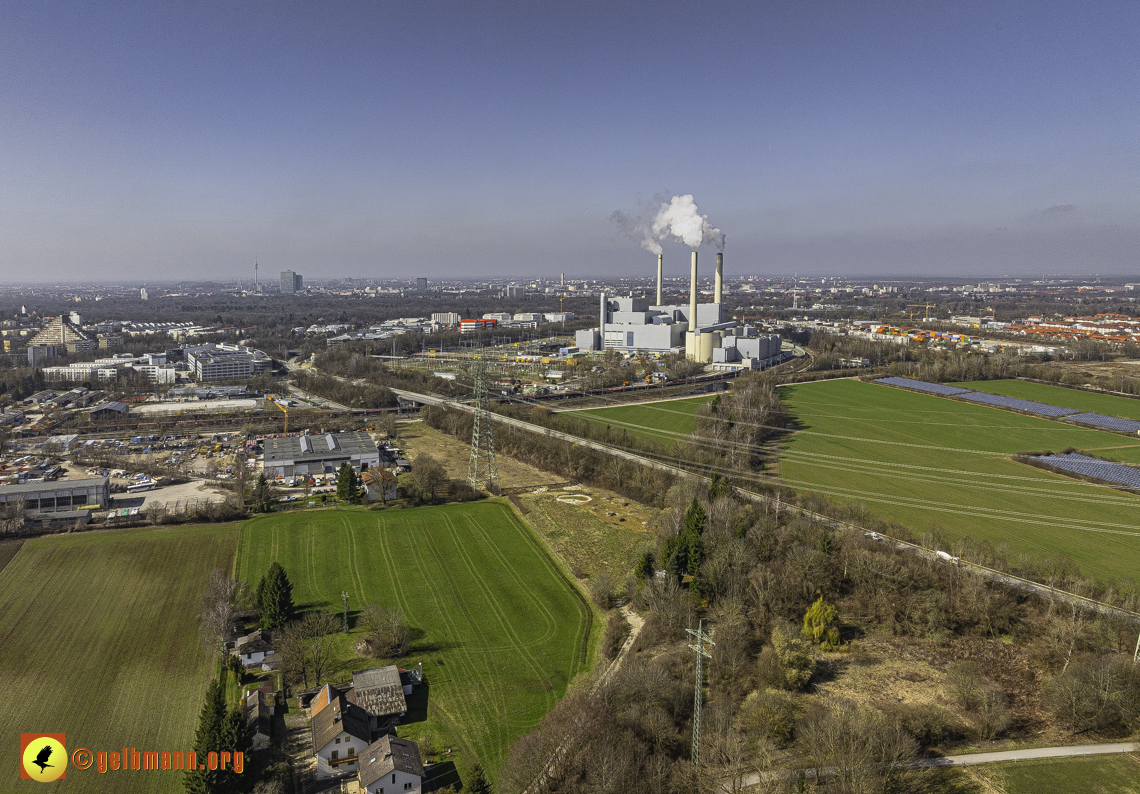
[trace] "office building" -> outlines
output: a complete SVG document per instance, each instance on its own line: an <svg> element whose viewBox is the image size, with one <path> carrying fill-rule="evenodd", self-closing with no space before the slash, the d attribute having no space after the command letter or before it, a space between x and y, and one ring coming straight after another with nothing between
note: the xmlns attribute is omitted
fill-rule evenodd
<svg viewBox="0 0 1140 794"><path fill-rule="evenodd" d="M281 271L280 280L280 290L282 294L295 294L303 290L303 276L291 270Z"/></svg>

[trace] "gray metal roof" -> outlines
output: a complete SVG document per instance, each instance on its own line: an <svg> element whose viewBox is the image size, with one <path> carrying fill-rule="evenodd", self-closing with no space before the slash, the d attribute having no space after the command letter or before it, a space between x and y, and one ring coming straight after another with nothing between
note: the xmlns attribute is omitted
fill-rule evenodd
<svg viewBox="0 0 1140 794"><path fill-rule="evenodd" d="M264 439L263 446L265 464L276 463L336 459L347 459L364 456L375 456L379 454L376 444L366 432L359 431L336 434L314 435L294 437Z"/></svg>
<svg viewBox="0 0 1140 794"><path fill-rule="evenodd" d="M109 477L96 477L92 478L72 479L56 481L29 483L20 485L12 485L0 486L0 498L5 494L17 493L26 494L40 493L47 492L85 490L93 488L102 488L107 486L109 482Z"/></svg>
<svg viewBox="0 0 1140 794"><path fill-rule="evenodd" d="M397 771L423 778L424 770L418 747L415 742L389 735L385 736L368 746L360 755L359 779L362 787L367 787L385 775Z"/></svg>

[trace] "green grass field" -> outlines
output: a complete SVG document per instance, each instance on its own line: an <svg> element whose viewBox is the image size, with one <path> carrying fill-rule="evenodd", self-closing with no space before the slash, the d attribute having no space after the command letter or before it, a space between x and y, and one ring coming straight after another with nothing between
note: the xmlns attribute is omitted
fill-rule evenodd
<svg viewBox="0 0 1140 794"><path fill-rule="evenodd" d="M1120 755L1024 761L981 766L977 770L983 777L998 784L1009 794L1069 794L1073 792L1084 794L1140 794L1140 762Z"/></svg>
<svg viewBox="0 0 1140 794"><path fill-rule="evenodd" d="M1140 420L1140 399L1090 392L1058 386L1015 380L994 380L951 384L964 388L1021 399L1027 399L1082 411L1099 413L1131 419Z"/></svg>
<svg viewBox="0 0 1140 794"><path fill-rule="evenodd" d="M1073 447L1131 463L1140 463L1140 441L983 406L851 380L839 380L782 387L781 396L802 428L783 443L779 472L787 483L799 489L816 491L839 501L865 504L869 510L922 532L937 522L953 537L969 535L1007 546L1014 552L1069 555L1089 576L1134 578L1140 555L1140 497L1077 481L1013 462L1008 456L1018 452Z"/></svg>
<svg viewBox="0 0 1140 794"><path fill-rule="evenodd" d="M694 415L698 407L712 399L712 395L703 395L697 397L651 403L582 410L569 413L574 416L601 425L610 427L619 434L624 428L630 435L653 439L670 446L677 440L694 432Z"/></svg>
<svg viewBox="0 0 1140 794"><path fill-rule="evenodd" d="M64 732L70 749L114 750L123 746L162 751L191 750L202 697L214 670L209 653L200 641L195 619L204 584L212 568L230 568L237 543L237 526L127 530L44 537L27 541L0 574L0 686L6 694L0 713L0 764L8 790L32 791L39 783L18 780L18 734L22 732ZM183 792L179 772L98 772L67 769L65 787L73 792Z"/></svg>
<svg viewBox="0 0 1140 794"><path fill-rule="evenodd" d="M368 603L400 608L414 631L411 653L398 662L404 668L422 663L428 686L425 715L410 703L409 724L399 727L401 737L417 739L429 732L436 747L455 747L461 773L478 760L494 775L501 768L510 745L540 719L565 692L570 678L587 667L598 636L593 613L532 533L502 501L410 509L313 511L256 518L242 528L237 577L254 584L275 559L284 566L294 586L294 600L299 607L342 611L341 591L349 593L353 613ZM363 632L354 628L341 645L342 659L333 676L334 683L351 679L351 671L384 664L352 654L352 644Z"/></svg>

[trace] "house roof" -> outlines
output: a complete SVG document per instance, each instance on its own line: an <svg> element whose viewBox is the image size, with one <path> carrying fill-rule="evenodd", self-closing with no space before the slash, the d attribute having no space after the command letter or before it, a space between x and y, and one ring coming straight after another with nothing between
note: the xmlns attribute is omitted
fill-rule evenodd
<svg viewBox="0 0 1140 794"><path fill-rule="evenodd" d="M361 787L367 787L385 775L397 771L423 778L424 771L418 747L415 742L389 735L385 736L368 746L359 756L360 760L359 776Z"/></svg>
<svg viewBox="0 0 1140 794"><path fill-rule="evenodd" d="M246 702L246 717L247 725L253 733L270 737L271 729L271 722L270 711L266 695L259 690L249 693Z"/></svg>
<svg viewBox="0 0 1140 794"><path fill-rule="evenodd" d="M331 700L318 711L314 710L311 719L314 751L320 751L342 732L366 742L371 739L368 714L358 706L347 701L343 695L338 692ZM322 696L331 691L326 684L326 689L322 690Z"/></svg>
<svg viewBox="0 0 1140 794"><path fill-rule="evenodd" d="M260 630L237 640L236 647L239 652L243 654L248 654L260 652L271 652L275 650L271 635L267 632Z"/></svg>
<svg viewBox="0 0 1140 794"><path fill-rule="evenodd" d="M406 713L407 706L398 668L395 665L353 672L353 701L371 714L377 716Z"/></svg>

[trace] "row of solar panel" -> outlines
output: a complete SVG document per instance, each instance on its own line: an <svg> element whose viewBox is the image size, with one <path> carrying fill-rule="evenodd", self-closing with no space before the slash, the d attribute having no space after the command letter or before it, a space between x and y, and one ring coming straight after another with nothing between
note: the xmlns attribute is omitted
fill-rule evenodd
<svg viewBox="0 0 1140 794"><path fill-rule="evenodd" d="M900 377L877 378L876 382L937 394L948 396L969 393L969 389L947 386L942 384L932 383Z"/></svg>
<svg viewBox="0 0 1140 794"><path fill-rule="evenodd" d="M1049 456L1037 456L1033 459L1061 469L1081 475L1140 489L1140 470L1128 466L1074 453L1063 453Z"/></svg>
<svg viewBox="0 0 1140 794"><path fill-rule="evenodd" d="M1131 433L1140 433L1140 421L1126 419L1094 413L1082 413L1075 409L1068 408L1027 400L1014 398L982 392L975 392L963 388L899 377L878 378L876 382L947 396L960 396L966 400L995 406L1006 407L1048 417L1064 417L1068 420L1082 424Z"/></svg>
<svg viewBox="0 0 1140 794"><path fill-rule="evenodd" d="M962 395L963 399L998 406L1011 408L1027 412L1050 417L1059 417L1078 413L1077 409L1064 408L1034 401L1014 398L982 392L973 392L966 395Z"/></svg>
<svg viewBox="0 0 1140 794"><path fill-rule="evenodd" d="M1140 421L1126 419L1094 413L1083 413L1067 417L1069 421L1077 422L1083 424L1115 430L1131 433L1140 433Z"/></svg>

